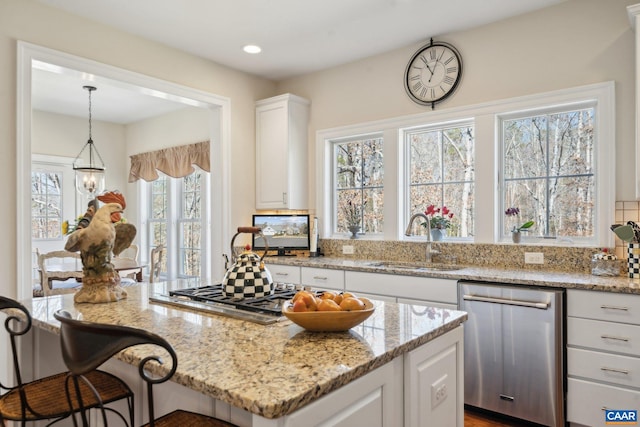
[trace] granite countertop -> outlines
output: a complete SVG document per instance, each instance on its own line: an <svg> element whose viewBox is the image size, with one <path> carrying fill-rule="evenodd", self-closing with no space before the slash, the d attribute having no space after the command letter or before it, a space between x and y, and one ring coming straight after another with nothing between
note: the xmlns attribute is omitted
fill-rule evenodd
<svg viewBox="0 0 640 427"><path fill-rule="evenodd" d="M393 359L457 327L467 319L466 313L454 310L375 301L376 309L373 315L363 323L346 332L332 333L320 333L308 332L287 320L270 325L262 325L215 315L206 315L148 302L149 293L157 291L162 283L127 287L128 298L114 303L92 304L75 304L72 294L33 299L25 303L34 318L34 326L59 334L59 324L52 315L56 310L64 309L85 320L131 326L154 332L166 338L174 347L178 356L179 366L172 380L189 388L266 418L277 418L291 413L297 409L387 363ZM135 364L151 351L146 345L123 350L116 358L128 363Z"/></svg>
<svg viewBox="0 0 640 427"><path fill-rule="evenodd" d="M571 289L576 289L633 294L640 294L640 280L621 276L595 276L591 274L534 270L503 269L460 265L461 269L449 270L396 268L377 264L395 262L380 260L363 260L327 257L319 257L313 258L298 256L300 257L268 257L264 259L267 265L274 264L358 271L426 277L434 277L461 280L474 280L512 284L518 284ZM448 267L441 264L433 264L437 267ZM401 261L394 264L403 264Z"/></svg>

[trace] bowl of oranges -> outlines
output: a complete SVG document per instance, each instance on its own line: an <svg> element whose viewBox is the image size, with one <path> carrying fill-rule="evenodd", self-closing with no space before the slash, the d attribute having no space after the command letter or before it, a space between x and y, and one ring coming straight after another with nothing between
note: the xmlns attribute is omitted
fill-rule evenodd
<svg viewBox="0 0 640 427"><path fill-rule="evenodd" d="M282 309L282 313L293 322L309 331L324 332L330 332L345 331L361 323L374 313L375 308L371 301L363 297L358 297L354 294L349 292L341 293L326 291L317 294L310 291L303 290L297 292L291 300L285 302Z"/></svg>

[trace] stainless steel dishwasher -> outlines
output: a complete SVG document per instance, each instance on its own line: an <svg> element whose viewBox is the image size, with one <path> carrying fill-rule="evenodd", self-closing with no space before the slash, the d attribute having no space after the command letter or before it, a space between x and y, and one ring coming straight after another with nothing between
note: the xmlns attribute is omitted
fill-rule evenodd
<svg viewBox="0 0 640 427"><path fill-rule="evenodd" d="M465 404L547 426L565 426L564 335L563 316L564 290L557 290L471 281L458 281L460 310L468 312L468 319L464 326L464 388Z"/></svg>

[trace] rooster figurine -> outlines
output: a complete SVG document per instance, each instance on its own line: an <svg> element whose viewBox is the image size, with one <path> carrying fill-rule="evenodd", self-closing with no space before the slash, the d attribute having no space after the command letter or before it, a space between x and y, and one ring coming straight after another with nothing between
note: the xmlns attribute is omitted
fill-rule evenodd
<svg viewBox="0 0 640 427"><path fill-rule="evenodd" d="M135 226L125 223L113 224L121 220L121 214L126 205L123 195L115 190L96 197L105 204L96 211L88 226L77 230L70 234L65 246L65 250L74 252L80 251L83 267L83 282L82 287L75 295L73 300L77 303L85 302L96 303L117 301L127 297L127 293L120 285L120 277L111 262L112 253L117 255L130 245L136 234Z"/></svg>

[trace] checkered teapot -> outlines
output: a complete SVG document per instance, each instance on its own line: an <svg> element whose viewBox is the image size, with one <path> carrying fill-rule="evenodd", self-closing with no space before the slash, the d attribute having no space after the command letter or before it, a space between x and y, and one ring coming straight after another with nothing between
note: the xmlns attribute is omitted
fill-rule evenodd
<svg viewBox="0 0 640 427"><path fill-rule="evenodd" d="M259 227L239 227L237 232L233 237L231 242L232 266L226 273L223 279L223 292L227 297L237 299L265 297L274 293L274 284L270 273L265 266L263 261L268 249L268 244L266 239ZM238 256L235 255L234 242L237 236L243 233L250 233L259 235L265 241L265 250L262 256L259 255L247 249Z"/></svg>

